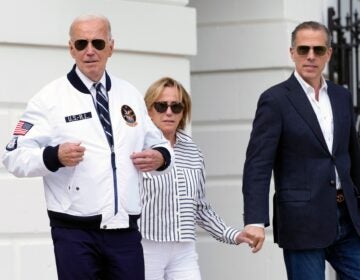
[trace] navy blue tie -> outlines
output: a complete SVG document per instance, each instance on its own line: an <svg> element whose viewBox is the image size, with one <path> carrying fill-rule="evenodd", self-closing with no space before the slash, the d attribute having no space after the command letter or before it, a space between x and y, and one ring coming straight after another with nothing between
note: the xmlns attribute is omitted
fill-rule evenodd
<svg viewBox="0 0 360 280"><path fill-rule="evenodd" d="M102 125L110 146L113 146L113 142L112 129L109 111L109 106L108 99L107 95L102 92L101 87L101 83L95 83L94 86L96 90L96 99L97 111Z"/></svg>

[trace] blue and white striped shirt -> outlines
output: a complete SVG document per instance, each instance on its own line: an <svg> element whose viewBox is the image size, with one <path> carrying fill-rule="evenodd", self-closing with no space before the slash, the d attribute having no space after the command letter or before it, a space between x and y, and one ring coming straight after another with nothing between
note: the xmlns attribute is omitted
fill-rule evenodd
<svg viewBox="0 0 360 280"><path fill-rule="evenodd" d="M212 235L216 239L222 242L231 244L235 244L235 237L240 231L231 227L226 226L224 222L212 209L209 203L205 202L205 172L203 155L191 138L187 135L183 131L179 130L176 135L176 142L174 146L175 162L173 169L169 173L158 176L153 176L148 173L144 173L143 178L143 187L141 192L142 208L142 213L139 222L140 228L143 238L159 242L184 241L193 241L196 239L195 228L195 223Z"/></svg>

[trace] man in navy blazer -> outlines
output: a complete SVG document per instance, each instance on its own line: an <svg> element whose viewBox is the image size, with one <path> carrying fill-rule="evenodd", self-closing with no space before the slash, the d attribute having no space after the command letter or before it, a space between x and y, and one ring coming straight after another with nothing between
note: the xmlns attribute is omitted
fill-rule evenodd
<svg viewBox="0 0 360 280"><path fill-rule="evenodd" d="M261 250L265 237L264 227L269 226L269 191L272 172L274 176L275 192L273 200L273 222L274 240L283 250L288 279L325 280L325 260L329 262L337 272L341 279L360 279L360 202L359 198L360 182L360 151L354 121L351 94L343 87L325 80L322 73L331 56L331 35L325 26L316 22L303 22L297 26L292 33L290 53L296 69L289 79L266 90L260 97L247 150L243 179L244 213L245 231L252 235L254 243L253 252Z"/></svg>

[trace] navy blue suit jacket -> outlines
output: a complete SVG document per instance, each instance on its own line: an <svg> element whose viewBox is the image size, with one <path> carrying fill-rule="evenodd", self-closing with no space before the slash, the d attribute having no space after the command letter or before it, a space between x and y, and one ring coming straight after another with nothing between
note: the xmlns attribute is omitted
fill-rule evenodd
<svg viewBox="0 0 360 280"><path fill-rule="evenodd" d="M272 172L274 176L275 192L273 203L273 216L274 238L280 247L288 249L302 249L325 248L334 241L337 233L337 214L335 168L338 172L346 203L356 230L360 235L360 210L358 201L360 182L360 153L357 135L355 129L351 94L343 87L328 81L328 93L332 108L334 127L333 150L329 151L316 116L306 95L293 74L288 80L272 87L263 93L259 99L245 161L243 181L244 211L244 224L262 223L269 226L269 189Z"/></svg>

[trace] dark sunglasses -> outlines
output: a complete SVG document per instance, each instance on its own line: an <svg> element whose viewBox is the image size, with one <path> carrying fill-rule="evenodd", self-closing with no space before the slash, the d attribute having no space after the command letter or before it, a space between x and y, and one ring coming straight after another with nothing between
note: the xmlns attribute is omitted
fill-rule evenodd
<svg viewBox="0 0 360 280"><path fill-rule="evenodd" d="M325 55L328 49L326 46L316 46L310 47L312 46L301 45L296 48L298 55L307 55L309 53L310 49L313 49L315 55L320 56L321 56Z"/></svg>
<svg viewBox="0 0 360 280"><path fill-rule="evenodd" d="M89 42L91 42L92 46L96 49L99 50L103 50L105 47L106 43L104 40L100 39L96 39L89 41L84 39L79 39L74 42L74 45L77 50L80 51L84 50L88 45Z"/></svg>
<svg viewBox="0 0 360 280"><path fill-rule="evenodd" d="M184 105L180 102L173 102L170 104L166 103L168 102L162 101L164 102L154 102L153 107L154 105L155 110L159 113L163 113L167 111L168 107L170 107L172 112L175 114L177 114L181 113L184 108Z"/></svg>

